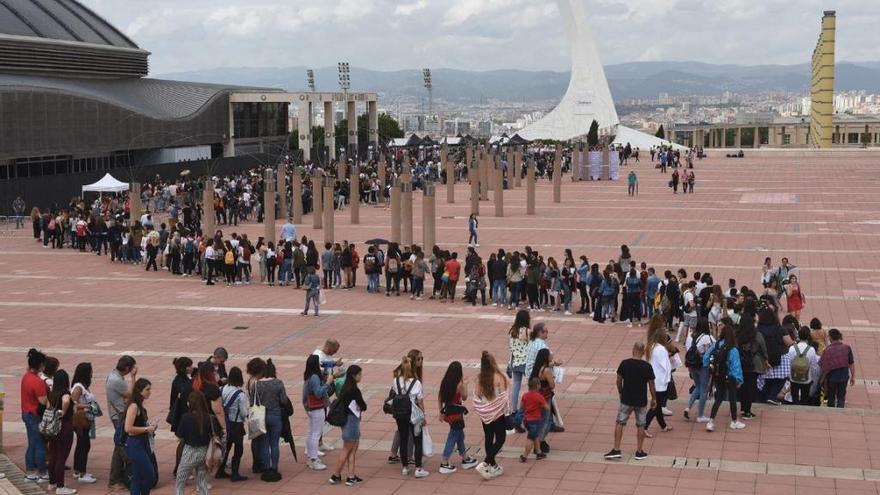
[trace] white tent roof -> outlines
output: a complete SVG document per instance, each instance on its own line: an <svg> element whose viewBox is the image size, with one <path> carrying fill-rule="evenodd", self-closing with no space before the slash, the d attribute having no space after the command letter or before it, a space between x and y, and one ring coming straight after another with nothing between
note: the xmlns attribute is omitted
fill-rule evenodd
<svg viewBox="0 0 880 495"><path fill-rule="evenodd" d="M98 181L92 184L84 185L82 187L82 192L117 192L128 191L130 187L128 183L121 182L114 178L111 174L108 173Z"/></svg>
<svg viewBox="0 0 880 495"><path fill-rule="evenodd" d="M680 145L671 142L631 128L622 125L618 125L616 135L612 144L617 145L624 146L628 143L634 148L638 148L641 150L648 150L653 147L658 147L662 145L668 146L672 145L673 149L684 150L688 149L684 146Z"/></svg>

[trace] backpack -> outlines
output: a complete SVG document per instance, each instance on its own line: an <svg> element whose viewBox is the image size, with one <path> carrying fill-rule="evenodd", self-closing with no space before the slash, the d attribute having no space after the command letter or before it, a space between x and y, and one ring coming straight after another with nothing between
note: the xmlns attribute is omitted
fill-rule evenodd
<svg viewBox="0 0 880 495"><path fill-rule="evenodd" d="M249 263L251 258L252 251L252 247L249 245L244 245L246 246L242 246L242 257L246 263Z"/></svg>
<svg viewBox="0 0 880 495"><path fill-rule="evenodd" d="M195 250L195 244L192 240L188 240L185 242L184 249L184 253L187 254L194 254Z"/></svg>
<svg viewBox="0 0 880 495"><path fill-rule="evenodd" d="M810 347L807 345L802 353L799 347L796 343L795 348L796 354L791 363L790 370L790 378L792 382L799 383L805 383L809 382L810 363L807 357L807 353Z"/></svg>
<svg viewBox="0 0 880 495"><path fill-rule="evenodd" d="M326 422L332 426L343 427L347 424L348 414L347 408L337 396L330 405L326 418Z"/></svg>
<svg viewBox="0 0 880 495"><path fill-rule="evenodd" d="M697 348L697 344L700 336L692 340L692 343L685 355L685 366L689 369L694 369L699 370L703 368L702 361L703 363L702 357Z"/></svg>
<svg viewBox="0 0 880 495"><path fill-rule="evenodd" d="M729 349L726 343L722 346L717 344L710 357L709 369L709 373L713 380L713 382L717 384L727 382L729 373L728 362Z"/></svg>
<svg viewBox="0 0 880 495"><path fill-rule="evenodd" d="M53 438L57 436L61 429L61 411L53 407L47 407L44 411L40 422L38 428L39 433L47 437Z"/></svg>
<svg viewBox="0 0 880 495"><path fill-rule="evenodd" d="M365 261L365 271L368 275L369 274L375 273L376 267L375 257L368 257Z"/></svg>
<svg viewBox="0 0 880 495"><path fill-rule="evenodd" d="M756 341L750 341L739 346L739 351L743 372L755 372L754 362Z"/></svg>
<svg viewBox="0 0 880 495"><path fill-rule="evenodd" d="M232 251L233 250L227 250L225 254L225 263L226 265L230 265L234 264L234 255Z"/></svg>
<svg viewBox="0 0 880 495"><path fill-rule="evenodd" d="M383 406L383 410L388 410L394 419L405 419L409 420L412 412L412 401L410 397L410 393L416 380L414 378L411 382L405 393L402 392L399 379L395 381L395 387L391 389L388 400L386 402L387 408Z"/></svg>
<svg viewBox="0 0 880 495"><path fill-rule="evenodd" d="M389 273L397 273L399 269L400 262L399 261L396 257L389 257L387 263L387 269Z"/></svg>

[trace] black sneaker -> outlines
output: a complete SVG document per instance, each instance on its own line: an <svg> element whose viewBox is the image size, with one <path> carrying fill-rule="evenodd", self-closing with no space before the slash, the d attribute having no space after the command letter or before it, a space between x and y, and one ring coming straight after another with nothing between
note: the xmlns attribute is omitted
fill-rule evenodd
<svg viewBox="0 0 880 495"><path fill-rule="evenodd" d="M388 462L389 464L393 464L400 463L400 457L396 455L393 455L388 457Z"/></svg>
<svg viewBox="0 0 880 495"><path fill-rule="evenodd" d="M613 449L604 455L605 460L606 459L611 460L617 459L621 459L622 457L621 451L617 449Z"/></svg>
<svg viewBox="0 0 880 495"><path fill-rule="evenodd" d="M647 458L648 456L647 452L642 451L638 451L634 454L633 458L636 460L643 460Z"/></svg>
<svg viewBox="0 0 880 495"><path fill-rule="evenodd" d="M364 482L364 480L358 476L356 475L351 478L355 481L355 482L360 483Z"/></svg>
<svg viewBox="0 0 880 495"><path fill-rule="evenodd" d="M347 477L345 481L346 486L354 486L357 484L357 480L353 477Z"/></svg>
<svg viewBox="0 0 880 495"><path fill-rule="evenodd" d="M330 484L334 485L339 483L343 480L342 479L340 475L332 474L328 481L329 481Z"/></svg>
<svg viewBox="0 0 880 495"><path fill-rule="evenodd" d="M756 415L750 412L748 413L743 413L742 415L742 419L749 420L756 418Z"/></svg>
<svg viewBox="0 0 880 495"><path fill-rule="evenodd" d="M550 450L550 448L549 444L545 441L541 441L540 444L540 449L542 453L548 453Z"/></svg>

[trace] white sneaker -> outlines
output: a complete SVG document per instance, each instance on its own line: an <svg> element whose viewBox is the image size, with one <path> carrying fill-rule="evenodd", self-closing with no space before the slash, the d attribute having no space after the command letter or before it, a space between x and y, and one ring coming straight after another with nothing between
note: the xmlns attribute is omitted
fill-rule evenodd
<svg viewBox="0 0 880 495"><path fill-rule="evenodd" d="M489 480L493 478L494 469L495 468L482 462L482 464L476 468L481 477L485 480Z"/></svg>
<svg viewBox="0 0 880 495"><path fill-rule="evenodd" d="M573 314L569 311L565 311L564 314L566 316L570 316Z"/></svg>
<svg viewBox="0 0 880 495"><path fill-rule="evenodd" d="M448 464L441 464L439 468L439 473L442 474L449 474L453 473L457 471L457 469L454 465Z"/></svg>
<svg viewBox="0 0 880 495"><path fill-rule="evenodd" d="M739 429L743 429L747 426L742 422L737 420L738 421L732 421L729 426L730 426L730 429L738 430Z"/></svg>
<svg viewBox="0 0 880 495"><path fill-rule="evenodd" d="M492 305L493 307L497 307L498 305L497 303L493 303Z"/></svg>
<svg viewBox="0 0 880 495"><path fill-rule="evenodd" d="M490 468L489 470L492 478L495 478L503 474L503 469L501 465L497 463L497 465Z"/></svg>
<svg viewBox="0 0 880 495"><path fill-rule="evenodd" d="M70 488L66 487L60 487L54 492L58 495L73 495L77 493L77 490L75 489Z"/></svg>
<svg viewBox="0 0 880 495"><path fill-rule="evenodd" d="M709 419L709 420L706 424L706 428L705 426L706 431L713 432L715 428L713 420Z"/></svg>
<svg viewBox="0 0 880 495"><path fill-rule="evenodd" d="M77 478L80 483L91 484L95 483L97 481L92 474L87 473L82 475Z"/></svg>
<svg viewBox="0 0 880 495"><path fill-rule="evenodd" d="M422 468L416 468L414 475L415 478L424 478L428 477L430 473L426 470Z"/></svg>
<svg viewBox="0 0 880 495"><path fill-rule="evenodd" d="M319 451L326 452L324 453L328 452L333 451L335 448L332 446L325 444L321 444L323 445L319 445Z"/></svg>
<svg viewBox="0 0 880 495"><path fill-rule="evenodd" d="M665 417L666 416L671 416L673 415L673 411L663 406L662 411Z"/></svg>
<svg viewBox="0 0 880 495"><path fill-rule="evenodd" d="M404 477L408 476L409 472L408 468L407 467L403 467L401 471L403 477L404 475Z"/></svg>
<svg viewBox="0 0 880 495"><path fill-rule="evenodd" d="M318 471L326 470L327 466L322 463L319 459L314 459L309 461L307 465L310 469Z"/></svg>
<svg viewBox="0 0 880 495"><path fill-rule="evenodd" d="M699 416L696 420L697 423L707 423L711 420L707 417L703 416Z"/></svg>

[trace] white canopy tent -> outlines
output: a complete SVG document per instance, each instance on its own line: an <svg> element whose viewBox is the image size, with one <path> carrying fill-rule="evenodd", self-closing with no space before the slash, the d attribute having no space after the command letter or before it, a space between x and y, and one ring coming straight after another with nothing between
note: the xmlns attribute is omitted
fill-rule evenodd
<svg viewBox="0 0 880 495"><path fill-rule="evenodd" d="M675 149L682 151L687 150L687 147L680 145L622 125L618 125L615 138L612 144L616 146L624 146L629 143L632 148L638 148L643 151L648 150L653 147L658 147L662 145L671 146Z"/></svg>
<svg viewBox="0 0 880 495"><path fill-rule="evenodd" d="M89 192L119 192L128 191L131 186L127 183L121 182L108 173L98 181L94 183L82 186L82 193Z"/></svg>

